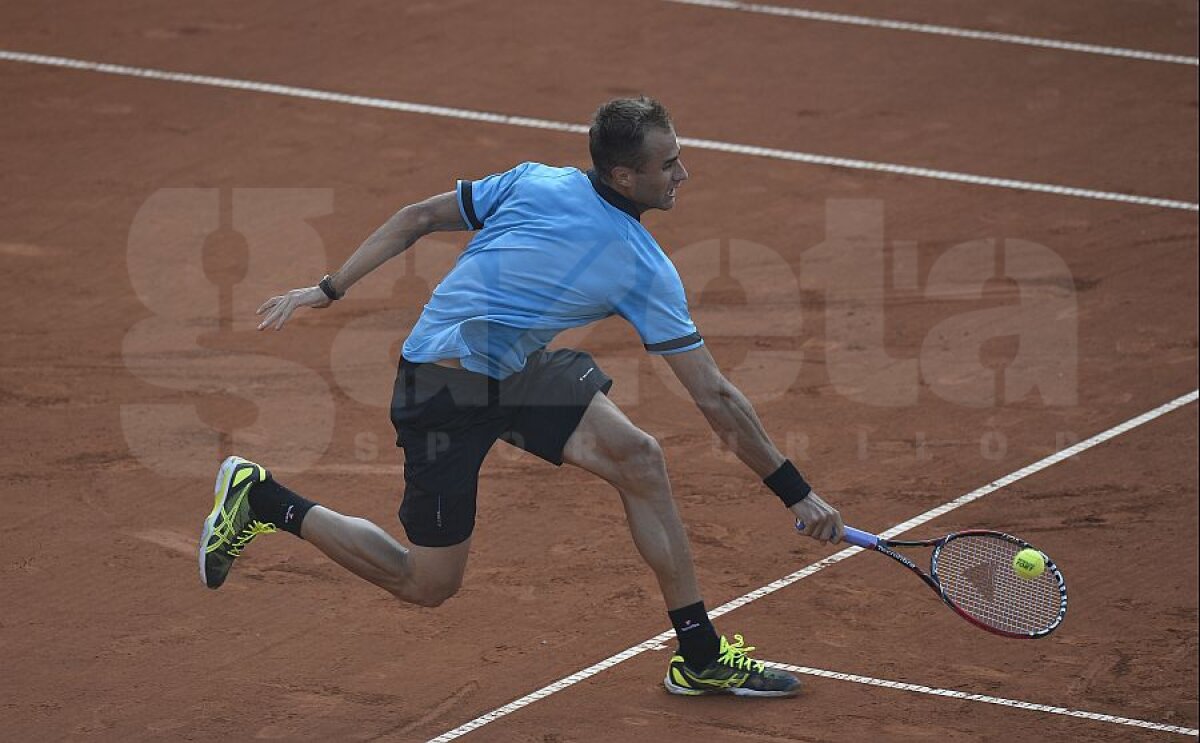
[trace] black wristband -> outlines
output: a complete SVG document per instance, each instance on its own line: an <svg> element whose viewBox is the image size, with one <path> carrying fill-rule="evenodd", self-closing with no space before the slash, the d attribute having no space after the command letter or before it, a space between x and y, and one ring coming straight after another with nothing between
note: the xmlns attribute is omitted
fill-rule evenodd
<svg viewBox="0 0 1200 743"><path fill-rule="evenodd" d="M780 467L763 481L783 502L785 506L789 507L805 499L812 491L811 487L790 460L786 460Z"/></svg>
<svg viewBox="0 0 1200 743"><path fill-rule="evenodd" d="M318 285L323 292L331 301L335 301L341 299L343 295L337 293L332 284L331 276L327 274L321 280Z"/></svg>

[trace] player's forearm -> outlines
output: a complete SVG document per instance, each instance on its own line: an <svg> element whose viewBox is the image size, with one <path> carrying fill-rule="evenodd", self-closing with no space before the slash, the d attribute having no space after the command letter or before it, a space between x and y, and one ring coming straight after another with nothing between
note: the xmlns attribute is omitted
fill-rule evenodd
<svg viewBox="0 0 1200 743"><path fill-rule="evenodd" d="M765 478L777 470L785 459L771 440L749 400L734 386L726 381L712 398L697 404L713 429L727 447L745 464L761 478Z"/></svg>
<svg viewBox="0 0 1200 743"><path fill-rule="evenodd" d="M334 287L338 294L343 294L358 281L387 261L405 251L423 236L433 231L434 227L428 214L416 206L409 206L397 212L362 243L338 270L330 275Z"/></svg>

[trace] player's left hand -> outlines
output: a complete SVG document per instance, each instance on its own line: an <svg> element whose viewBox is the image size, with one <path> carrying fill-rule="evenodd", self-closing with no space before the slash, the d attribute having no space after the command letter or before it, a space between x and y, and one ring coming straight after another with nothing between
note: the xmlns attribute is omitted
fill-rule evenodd
<svg viewBox="0 0 1200 743"><path fill-rule="evenodd" d="M304 288L292 289L284 295L276 296L269 299L257 310L256 315L266 315L258 326L258 330L263 330L269 327L279 331L296 310L301 307L307 307L322 309L330 305L331 301L318 285Z"/></svg>

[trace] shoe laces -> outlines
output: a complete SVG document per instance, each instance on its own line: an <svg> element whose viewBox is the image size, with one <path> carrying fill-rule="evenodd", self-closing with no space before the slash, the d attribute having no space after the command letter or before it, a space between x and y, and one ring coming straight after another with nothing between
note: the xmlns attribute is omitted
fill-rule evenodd
<svg viewBox="0 0 1200 743"><path fill-rule="evenodd" d="M279 529L273 524L255 520L250 523L244 528L228 551L230 556L235 557L239 557L246 545L258 535L274 533Z"/></svg>
<svg viewBox="0 0 1200 743"><path fill-rule="evenodd" d="M761 661L757 661L748 657L748 653L755 650L755 646L747 646L741 634L734 634L735 643L731 643L722 635L718 660L722 664L741 670L747 670L755 672L762 672L765 668L765 664Z"/></svg>

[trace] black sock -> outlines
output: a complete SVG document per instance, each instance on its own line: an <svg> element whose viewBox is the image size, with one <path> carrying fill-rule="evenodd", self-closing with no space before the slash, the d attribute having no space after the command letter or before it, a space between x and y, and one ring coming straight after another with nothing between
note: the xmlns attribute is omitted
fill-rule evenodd
<svg viewBox="0 0 1200 743"><path fill-rule="evenodd" d="M308 511L316 504L300 496L271 478L253 485L248 495L251 508L261 521L272 523L280 529L300 536L301 525Z"/></svg>
<svg viewBox="0 0 1200 743"><path fill-rule="evenodd" d="M701 670L716 660L719 653L719 639L709 618L703 602L697 603L668 612L679 642L680 652L688 666L695 670Z"/></svg>

